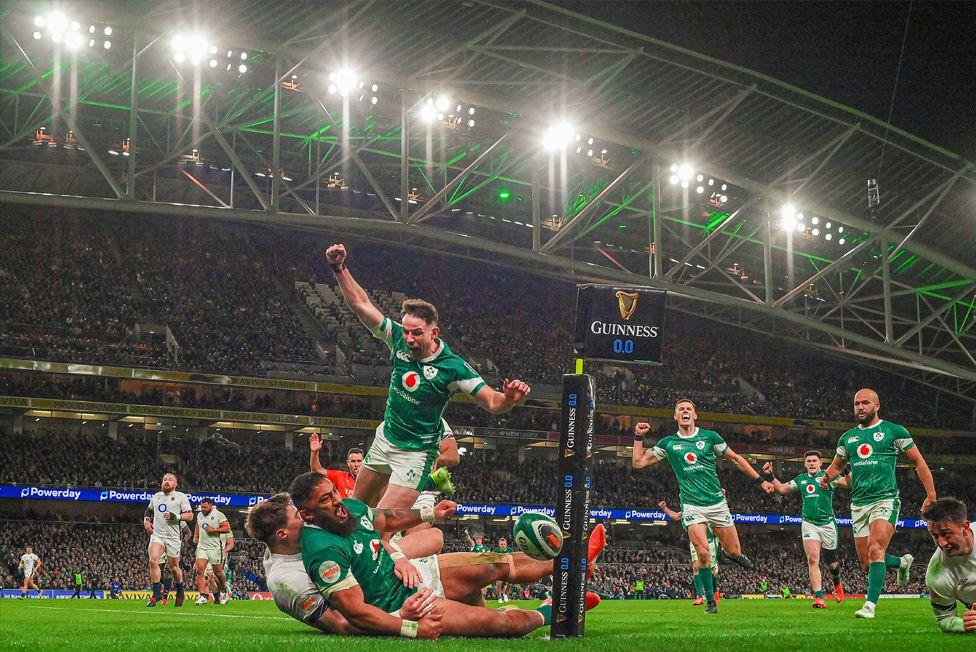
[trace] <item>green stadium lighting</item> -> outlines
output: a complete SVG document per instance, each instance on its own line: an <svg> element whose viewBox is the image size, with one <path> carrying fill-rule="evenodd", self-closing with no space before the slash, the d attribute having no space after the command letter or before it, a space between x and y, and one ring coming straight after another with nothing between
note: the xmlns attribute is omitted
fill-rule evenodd
<svg viewBox="0 0 976 652"><path fill-rule="evenodd" d="M507 201L510 199L511 195L510 191L506 189L501 189L498 194L498 199L501 201Z"/></svg>

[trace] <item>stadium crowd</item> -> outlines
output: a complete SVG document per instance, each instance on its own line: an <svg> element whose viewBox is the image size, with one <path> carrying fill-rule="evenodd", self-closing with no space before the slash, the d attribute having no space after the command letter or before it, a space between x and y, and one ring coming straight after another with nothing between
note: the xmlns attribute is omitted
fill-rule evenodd
<svg viewBox="0 0 976 652"><path fill-rule="evenodd" d="M294 281L333 282L322 257L324 243L287 230L174 219L165 223L141 217L114 218L66 212L37 217L13 210L0 241L0 350L6 354L79 362L111 363L225 373L260 374L265 360L316 361L315 343L325 335L308 331L296 312L305 308L291 296ZM687 395L713 410L808 418L846 419L851 395L858 387L869 385L879 389L892 419L931 426L970 426L973 414L953 400L934 401L935 392L898 376L774 343L767 338L672 311L668 320L663 367L624 370L595 365L601 402L664 407ZM441 308L444 339L487 360L504 376L554 384L572 364L571 332L574 289L569 283L429 253L420 254L384 245L350 243L350 265L364 287L425 297ZM164 326L173 337L168 345L157 339L147 340L138 324ZM499 310L497 297L519 297L518 305L532 305L533 310Z"/></svg>
<svg viewBox="0 0 976 652"><path fill-rule="evenodd" d="M0 432L7 445L0 448L0 483L88 487L156 488L164 472L176 471L182 490L268 493L285 489L293 477L308 469L307 443L296 437L295 450L289 452L273 434L254 434L243 446L224 438L198 441L187 433L162 435L147 431L122 429L116 442L103 432L81 433L49 431ZM549 504L556 490L552 459L532 455L520 459L517 449L475 450L463 456L461 466L453 472L460 501L517 504ZM673 474L662 468L634 471L627 460L598 458L595 465L593 507L655 508L661 499L677 505L677 488ZM732 510L761 513L798 513L798 497L769 495L760 491L731 464L723 461L718 468ZM976 493L965 466L943 468L932 465L939 494L951 494L966 500L976 499ZM924 494L911 468L898 469L903 517L916 518ZM323 448L322 463L331 468L344 468L344 453L336 444ZM793 478L801 469L793 464L776 470L783 482ZM836 501L839 512L847 514L845 491L839 491ZM256 459L261 460L261 473L253 472Z"/></svg>

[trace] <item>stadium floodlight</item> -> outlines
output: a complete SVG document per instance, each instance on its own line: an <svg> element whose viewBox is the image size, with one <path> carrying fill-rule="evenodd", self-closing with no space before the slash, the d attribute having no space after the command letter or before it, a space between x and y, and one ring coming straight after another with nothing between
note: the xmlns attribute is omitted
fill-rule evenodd
<svg viewBox="0 0 976 652"><path fill-rule="evenodd" d="M669 169L671 173L677 173L678 169L678 164L675 163L671 165Z"/></svg>
<svg viewBox="0 0 976 652"><path fill-rule="evenodd" d="M796 223L796 231L801 233L805 231L806 229L805 225L801 223Z"/></svg>
<svg viewBox="0 0 976 652"><path fill-rule="evenodd" d="M842 233L844 232L844 228L843 226L839 226L837 230L838 230L838 233Z"/></svg>
<svg viewBox="0 0 976 652"><path fill-rule="evenodd" d="M437 112L432 100L428 98L428 102L422 105L419 112L419 116L423 122L430 124L433 122L436 116Z"/></svg>
<svg viewBox="0 0 976 652"><path fill-rule="evenodd" d="M812 235L815 236L819 236L820 232L819 229L815 228L813 228L811 232Z"/></svg>
<svg viewBox="0 0 976 652"><path fill-rule="evenodd" d="M683 164L679 164L677 171L678 176L681 181L686 182L690 180L694 172L692 166L686 163L681 163ZM687 188L687 183L684 183L683 186Z"/></svg>
<svg viewBox="0 0 976 652"><path fill-rule="evenodd" d="M329 79L335 87L335 91L342 97L346 97L351 91L357 87L358 77L354 71L346 66L336 71L329 73Z"/></svg>
<svg viewBox="0 0 976 652"><path fill-rule="evenodd" d="M703 194L704 192L704 188L702 185L698 185L696 188L696 193L699 194Z"/></svg>
<svg viewBox="0 0 976 652"><path fill-rule="evenodd" d="M723 183L720 188L722 191L726 191L727 189L727 184Z"/></svg>
<svg viewBox="0 0 976 652"><path fill-rule="evenodd" d="M811 222L814 226L815 225L819 224L819 218L815 216L811 218Z"/></svg>
<svg viewBox="0 0 976 652"><path fill-rule="evenodd" d="M709 186L713 186L714 184L714 180L713 178L709 178L707 182L708 187Z"/></svg>
<svg viewBox="0 0 976 652"><path fill-rule="evenodd" d="M247 66L244 64L240 64L238 68L239 74L243 74L247 72Z"/></svg>
<svg viewBox="0 0 976 652"><path fill-rule="evenodd" d="M440 112L446 112L451 104L451 100L449 96L445 95L441 95L436 98L435 104L437 108Z"/></svg>
<svg viewBox="0 0 976 652"><path fill-rule="evenodd" d="M669 183L672 185L676 185L678 182L678 176L673 174L669 176Z"/></svg>
<svg viewBox="0 0 976 652"><path fill-rule="evenodd" d="M39 40L43 37L42 36L41 32L37 31L34 31L33 33L33 37L35 40Z"/></svg>
<svg viewBox="0 0 976 652"><path fill-rule="evenodd" d="M782 228L787 230L795 228L797 225L797 213L795 208L792 204L786 203L781 209L781 224Z"/></svg>
<svg viewBox="0 0 976 652"><path fill-rule="evenodd" d="M36 15L34 19L34 25L38 27L44 27L46 23L46 21L44 17L40 15Z"/></svg>
<svg viewBox="0 0 976 652"><path fill-rule="evenodd" d="M113 32L113 30L111 26L106 26L103 31L104 35L107 36L111 36Z"/></svg>
<svg viewBox="0 0 976 652"><path fill-rule="evenodd" d="M839 239L838 242L840 245L844 245L846 242L845 237L844 239L843 237Z"/></svg>
<svg viewBox="0 0 976 652"><path fill-rule="evenodd" d="M542 142L544 148L550 150L564 149L573 139L576 132L574 128L566 121L559 121L550 126L544 134Z"/></svg>
<svg viewBox="0 0 976 652"><path fill-rule="evenodd" d="M211 49L206 37L201 34L191 34L189 35L177 35L174 39L172 45L174 59L177 63L181 63L187 60L193 65L199 65Z"/></svg>
<svg viewBox="0 0 976 652"><path fill-rule="evenodd" d="M63 13L57 12L52 12L47 18L47 25L52 35L59 35L67 30L68 22Z"/></svg>
<svg viewBox="0 0 976 652"><path fill-rule="evenodd" d="M825 235L825 239L828 241L832 240L832 234L828 233L826 234Z"/></svg>
<svg viewBox="0 0 976 652"><path fill-rule="evenodd" d="M830 229L832 225L832 223L828 221L828 222L825 223L825 227L826 229Z"/></svg>
<svg viewBox="0 0 976 652"><path fill-rule="evenodd" d="M106 40L103 45L104 49L108 50L109 49L111 48L111 41Z"/></svg>
<svg viewBox="0 0 976 652"><path fill-rule="evenodd" d="M723 195L725 194L721 195L719 199L723 204L727 203L728 199L727 195Z"/></svg>

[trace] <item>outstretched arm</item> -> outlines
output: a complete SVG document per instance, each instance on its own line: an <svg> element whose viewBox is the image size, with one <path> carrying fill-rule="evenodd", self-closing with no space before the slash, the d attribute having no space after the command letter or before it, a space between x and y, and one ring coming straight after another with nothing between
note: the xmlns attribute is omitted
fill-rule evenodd
<svg viewBox="0 0 976 652"><path fill-rule="evenodd" d="M660 501L657 506L672 520L676 522L680 522L683 515L683 511L676 511L668 507L667 503L664 501Z"/></svg>
<svg viewBox="0 0 976 652"><path fill-rule="evenodd" d="M355 280L345 265L346 251L344 244L333 244L326 252L326 259L333 271L346 304L352 309L363 324L371 331L376 329L383 320L383 316L380 312L371 302L366 292Z"/></svg>
<svg viewBox="0 0 976 652"><path fill-rule="evenodd" d="M411 509L373 509L373 524L376 531L383 533L405 530L425 522L441 524L457 510L457 504L448 500L443 500L432 508L428 506L419 510Z"/></svg>
<svg viewBox="0 0 976 652"><path fill-rule="evenodd" d="M317 433L312 433L309 438L310 460L310 471L325 474L326 470L322 466L320 461L319 452L322 447L322 443Z"/></svg>
<svg viewBox="0 0 976 652"><path fill-rule="evenodd" d="M510 380L506 378L503 384L503 391L499 392L486 385L482 386L473 396L474 401L480 406L492 414L501 414L509 411L521 400L531 392L531 388L525 382L518 380Z"/></svg>
<svg viewBox="0 0 976 652"><path fill-rule="evenodd" d="M773 485L769 482L763 479L760 475L745 458L736 453L730 448L726 447L725 452L726 457L736 465L741 471L759 484L763 490L770 494L773 490Z"/></svg>
<svg viewBox="0 0 976 652"><path fill-rule="evenodd" d="M768 462L763 465L763 470L771 479L769 481L772 485L775 492L779 494L786 494L794 492L795 490L791 484L781 482L774 476L773 469L772 463Z"/></svg>

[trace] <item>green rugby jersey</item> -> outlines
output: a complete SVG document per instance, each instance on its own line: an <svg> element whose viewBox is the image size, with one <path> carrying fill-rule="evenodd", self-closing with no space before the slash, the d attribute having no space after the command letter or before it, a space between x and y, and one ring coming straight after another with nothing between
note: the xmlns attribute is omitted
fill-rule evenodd
<svg viewBox="0 0 976 652"><path fill-rule="evenodd" d="M786 484L793 490L802 494L802 517L803 521L820 526L827 525L835 521L835 517L833 506L833 492L840 478L835 479L827 490L820 488L819 479L826 474L824 469L811 476L807 471L802 473Z"/></svg>
<svg viewBox="0 0 976 652"><path fill-rule="evenodd" d="M383 435L395 446L404 450L426 450L437 447L443 433L442 415L452 395L460 390L473 396L486 384L478 373L465 361L454 353L443 339L439 350L427 359L415 360L406 346L401 327L386 317L371 333L391 349L391 374L388 397L384 416Z"/></svg>
<svg viewBox="0 0 976 652"><path fill-rule="evenodd" d="M489 552L488 547L482 544L473 543L471 548L471 552L478 553L485 553Z"/></svg>
<svg viewBox="0 0 976 652"><path fill-rule="evenodd" d="M880 500L897 498L899 494L895 473L896 462L899 455L915 446L913 439L906 429L900 425L881 420L878 424L865 428L858 425L841 435L836 451L837 456L849 462L852 474L851 487L851 505L864 506Z"/></svg>
<svg viewBox="0 0 976 652"><path fill-rule="evenodd" d="M397 611L406 599L414 593L417 589L407 589L394 573L394 563L380 542L380 535L373 526L374 512L361 501L348 498L342 501L349 513L349 517L358 520L357 528L346 538L310 524L305 524L301 533L302 560L309 576L326 599L334 592L348 589L359 584L363 591L365 602L387 612Z"/></svg>
<svg viewBox="0 0 976 652"><path fill-rule="evenodd" d="M717 457L725 454L728 449L727 445L719 434L713 431L696 427L695 433L686 437L678 433L663 438L651 449L659 461L667 458L676 477L679 487L679 500L683 506L709 507L721 503L724 499L716 471Z"/></svg>

